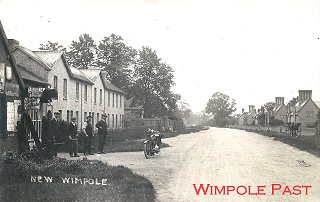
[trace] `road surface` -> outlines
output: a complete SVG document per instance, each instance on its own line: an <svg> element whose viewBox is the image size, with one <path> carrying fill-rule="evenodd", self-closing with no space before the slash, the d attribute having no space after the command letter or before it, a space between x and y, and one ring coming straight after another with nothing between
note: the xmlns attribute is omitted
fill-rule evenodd
<svg viewBox="0 0 320 202"><path fill-rule="evenodd" d="M161 154L150 159L145 159L143 152L111 153L112 154L90 156L89 159L98 159L113 165L123 165L130 168L135 172L148 178L153 184L157 193L157 201L161 201L165 202L170 201L320 201L320 158L277 141L275 141L271 138L248 132L234 129L214 128L207 130L191 134L181 135L177 137L164 139L163 141L171 146L161 150ZM196 190L203 183L205 190L208 184L214 188L210 194L210 186L206 195L200 190L199 195L196 195ZM232 191L233 186L236 190Z"/></svg>

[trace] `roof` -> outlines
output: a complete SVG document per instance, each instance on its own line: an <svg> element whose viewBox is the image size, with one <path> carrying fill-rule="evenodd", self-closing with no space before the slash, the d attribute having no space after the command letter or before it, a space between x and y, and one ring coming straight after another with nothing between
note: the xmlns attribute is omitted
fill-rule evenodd
<svg viewBox="0 0 320 202"><path fill-rule="evenodd" d="M3 44L5 51L9 57L8 58L9 61L14 74L15 75L18 82L20 88L24 95L25 91L25 85L23 80L22 79L20 72L18 71L16 63L14 57L12 56L12 52L10 50L8 45L8 41L1 22L0 20L0 39Z"/></svg>
<svg viewBox="0 0 320 202"><path fill-rule="evenodd" d="M17 65L17 66L22 78L26 80L27 80L41 84L48 85L48 83L36 75L26 69L20 65Z"/></svg>
<svg viewBox="0 0 320 202"><path fill-rule="evenodd" d="M276 114L282 107L286 107L283 105L282 105L278 106L278 107L274 109L274 114Z"/></svg>
<svg viewBox="0 0 320 202"><path fill-rule="evenodd" d="M71 66L67 67L69 68L71 73L71 77L74 77L72 78L80 80L93 84L93 82L87 77L86 76L84 73L77 68Z"/></svg>
<svg viewBox="0 0 320 202"><path fill-rule="evenodd" d="M249 113L247 112L243 112L238 118L243 117L241 116L245 116Z"/></svg>
<svg viewBox="0 0 320 202"><path fill-rule="evenodd" d="M97 81L96 80L100 75L101 69L99 68L91 68L87 69L81 69L80 71L84 73L86 77L87 77L93 82Z"/></svg>
<svg viewBox="0 0 320 202"><path fill-rule="evenodd" d="M320 109L320 101L314 101L314 102L319 109Z"/></svg>
<svg viewBox="0 0 320 202"><path fill-rule="evenodd" d="M44 61L52 68L52 66L56 63L54 62L58 61L63 53L63 51L32 51L37 55Z"/></svg>
<svg viewBox="0 0 320 202"><path fill-rule="evenodd" d="M20 50L26 54L36 62L42 66L49 70L51 70L51 68L49 64L45 61L38 55L36 54L32 51L22 46L18 45L19 46L14 47L12 51L12 52L18 49Z"/></svg>

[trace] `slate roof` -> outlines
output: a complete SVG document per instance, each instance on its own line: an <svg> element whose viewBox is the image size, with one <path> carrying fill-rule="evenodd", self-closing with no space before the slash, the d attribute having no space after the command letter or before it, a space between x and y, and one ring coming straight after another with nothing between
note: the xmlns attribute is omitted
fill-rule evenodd
<svg viewBox="0 0 320 202"><path fill-rule="evenodd" d="M42 66L49 70L51 70L51 68L49 64L40 57L40 56L36 54L32 51L24 47L19 45L19 46L14 47L12 51L12 52L18 49L25 53L26 54L35 61Z"/></svg>
<svg viewBox="0 0 320 202"><path fill-rule="evenodd" d="M26 69L20 65L17 65L19 71L22 78L23 79L27 80L41 84L48 85L48 83L36 75Z"/></svg>
<svg viewBox="0 0 320 202"><path fill-rule="evenodd" d="M71 66L67 67L70 69L71 73L71 77L75 78L76 79L80 80L93 84L93 82L87 77L86 76L84 73L77 68Z"/></svg>
<svg viewBox="0 0 320 202"><path fill-rule="evenodd" d="M103 84L106 89L117 92L124 94L126 94L123 90L113 84L108 81L106 76L106 72L98 68L90 67L92 68L85 69L81 69L82 72L93 82L95 82L98 77L99 76L100 76Z"/></svg>
<svg viewBox="0 0 320 202"><path fill-rule="evenodd" d="M32 51L37 55L43 60L52 68L52 67L55 63L56 62L57 62L63 53L63 51Z"/></svg>

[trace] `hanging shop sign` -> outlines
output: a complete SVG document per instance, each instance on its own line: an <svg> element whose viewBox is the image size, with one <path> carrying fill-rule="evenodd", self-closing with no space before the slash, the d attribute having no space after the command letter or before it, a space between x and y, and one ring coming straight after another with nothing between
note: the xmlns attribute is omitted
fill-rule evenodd
<svg viewBox="0 0 320 202"><path fill-rule="evenodd" d="M41 98L44 90L46 89L44 88L38 88L32 87L28 87L28 97L31 98Z"/></svg>

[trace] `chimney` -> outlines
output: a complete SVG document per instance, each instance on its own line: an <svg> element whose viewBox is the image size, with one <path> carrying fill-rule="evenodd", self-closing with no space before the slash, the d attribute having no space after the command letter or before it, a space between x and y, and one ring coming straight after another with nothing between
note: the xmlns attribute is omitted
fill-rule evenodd
<svg viewBox="0 0 320 202"><path fill-rule="evenodd" d="M301 90L297 91L299 92L298 100L299 104L303 104L301 103L309 99L312 99L312 90Z"/></svg>
<svg viewBox="0 0 320 202"><path fill-rule="evenodd" d="M8 39L8 42L10 50L12 50L17 47L19 46L19 41L18 41L14 39Z"/></svg>
<svg viewBox="0 0 320 202"><path fill-rule="evenodd" d="M253 105L249 105L249 112L253 111L255 108L255 106Z"/></svg>
<svg viewBox="0 0 320 202"><path fill-rule="evenodd" d="M282 105L284 105L284 97L275 97L275 106L278 107Z"/></svg>
<svg viewBox="0 0 320 202"><path fill-rule="evenodd" d="M242 112L243 114L245 110L245 109L243 107Z"/></svg>

